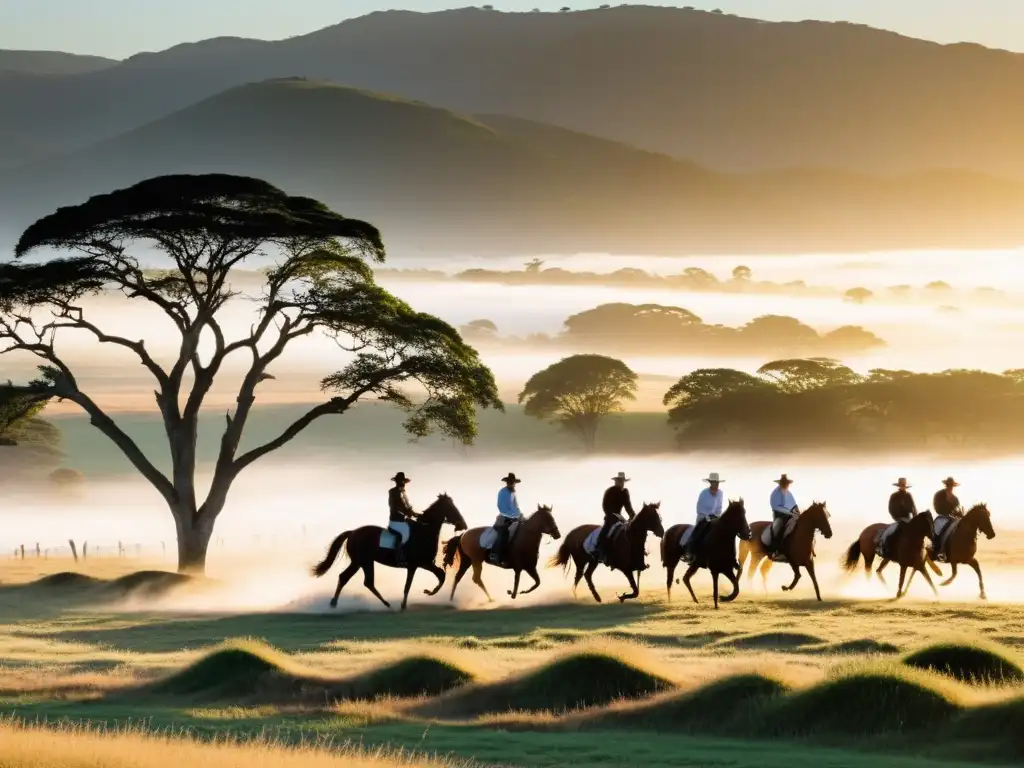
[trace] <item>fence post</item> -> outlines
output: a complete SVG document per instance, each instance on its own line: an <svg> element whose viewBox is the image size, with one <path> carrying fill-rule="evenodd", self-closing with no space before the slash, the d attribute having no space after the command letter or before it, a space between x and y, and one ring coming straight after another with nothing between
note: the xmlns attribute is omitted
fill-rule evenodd
<svg viewBox="0 0 1024 768"><path fill-rule="evenodd" d="M75 543L72 539L68 539L71 551L73 556L74 562L78 563L78 556L76 547Z"/></svg>
<svg viewBox="0 0 1024 768"><path fill-rule="evenodd" d="M82 553L82 557L83 561L87 559L88 543L86 540L83 544Z"/></svg>

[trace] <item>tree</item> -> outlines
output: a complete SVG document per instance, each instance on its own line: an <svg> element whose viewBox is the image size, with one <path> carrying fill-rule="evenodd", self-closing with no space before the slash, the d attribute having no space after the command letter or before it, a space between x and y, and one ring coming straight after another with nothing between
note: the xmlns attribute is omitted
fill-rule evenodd
<svg viewBox="0 0 1024 768"><path fill-rule="evenodd" d="M856 287L850 289L845 292L844 297L847 300L858 304L862 304L874 296L873 292L868 289L861 287Z"/></svg>
<svg viewBox="0 0 1024 768"><path fill-rule="evenodd" d="M486 319L476 319L460 327L459 332L467 338L492 339L497 335L498 329L496 325L493 321Z"/></svg>
<svg viewBox="0 0 1024 768"><path fill-rule="evenodd" d="M383 262L385 252L379 231L368 223L346 218L309 198L289 196L266 182L241 176L214 175L159 177L61 209L30 226L20 237L13 262L0 265L0 335L9 351L31 352L44 363L44 379L19 388L24 395L39 399L57 397L77 404L162 496L176 522L179 571L204 571L208 544L233 482L248 466L291 441L318 418L343 414L364 397L375 397L407 410L405 429L416 438L437 431L468 442L476 435L476 406L501 408L493 376L450 325L414 310L375 284L368 260ZM170 473L165 473L81 387L69 365L59 355L57 342L68 332L132 353L152 377L170 451ZM240 453L240 442L260 386L290 342L320 331L338 344L340 369L321 380L324 399L269 441ZM112 291L161 311L181 342L176 358L168 368L151 355L144 340L91 323L83 298ZM199 412L224 362L233 355L244 355L251 361L238 386L235 408L227 414L209 489L202 500L196 487L196 447ZM221 324L226 306L240 298L259 309L248 335L228 339ZM272 263L259 290L247 295L229 281L231 270L253 259ZM157 271L145 269L131 249L148 245L171 268ZM45 247L68 252L35 264L23 258Z"/></svg>
<svg viewBox="0 0 1024 768"><path fill-rule="evenodd" d="M744 265L739 265L732 270L732 277L735 281L744 282L749 282L752 278L752 269Z"/></svg>
<svg viewBox="0 0 1024 768"><path fill-rule="evenodd" d="M602 420L611 413L622 411L624 401L634 400L637 387L637 376L624 362L604 356L583 354L565 358L532 376L518 397L520 405L525 403L525 414L538 419L550 419L581 438L589 451L595 447L597 430Z"/></svg>
<svg viewBox="0 0 1024 768"><path fill-rule="evenodd" d="M545 262L540 259L535 257L525 264L524 271L531 274L535 274L540 272Z"/></svg>
<svg viewBox="0 0 1024 768"><path fill-rule="evenodd" d="M951 286L943 281L939 280L928 283L925 287L928 290L938 292L946 292L951 290Z"/></svg>
<svg viewBox="0 0 1024 768"><path fill-rule="evenodd" d="M695 267L688 267L683 272L684 281L691 286L700 289L706 289L718 285L718 279L711 273L703 268Z"/></svg>
<svg viewBox="0 0 1024 768"><path fill-rule="evenodd" d="M666 393L663 398L663 404L670 409L670 421L674 421L673 414L677 415L699 403L720 398L729 393L763 388L771 385L752 375L738 370L722 368L698 369L680 378Z"/></svg>
<svg viewBox="0 0 1024 768"><path fill-rule="evenodd" d="M881 346L885 346L885 342L875 334L859 326L842 326L822 335L822 346L830 352L853 352L866 350Z"/></svg>
<svg viewBox="0 0 1024 768"><path fill-rule="evenodd" d="M829 386L855 384L862 378L852 370L838 361L827 358L809 358L807 359L791 359L772 361L760 367L757 371L758 375L771 382L785 393L798 393Z"/></svg>

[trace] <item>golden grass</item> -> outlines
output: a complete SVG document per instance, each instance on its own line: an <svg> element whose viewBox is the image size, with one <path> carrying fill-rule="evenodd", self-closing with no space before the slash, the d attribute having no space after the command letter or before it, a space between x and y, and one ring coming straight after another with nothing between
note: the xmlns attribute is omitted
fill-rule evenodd
<svg viewBox="0 0 1024 768"><path fill-rule="evenodd" d="M326 744L287 748L265 741L235 742L199 742L181 738L146 734L139 730L104 733L69 727L54 729L26 726L11 722L0 725L0 767L5 768L159 768L186 765L193 768L382 768L390 766L404 766L408 768L446 765L439 762L413 758L398 752L369 753L350 746L329 750Z"/></svg>

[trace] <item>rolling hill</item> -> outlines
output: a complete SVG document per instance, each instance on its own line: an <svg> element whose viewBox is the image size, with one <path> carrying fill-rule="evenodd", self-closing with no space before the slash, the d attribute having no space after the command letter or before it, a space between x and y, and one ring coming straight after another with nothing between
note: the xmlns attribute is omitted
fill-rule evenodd
<svg viewBox="0 0 1024 768"><path fill-rule="evenodd" d="M32 75L72 75L99 71L120 63L116 60L97 56L72 54L54 51L0 50L0 73L9 73L14 72Z"/></svg>
<svg viewBox="0 0 1024 768"><path fill-rule="evenodd" d="M771 172L742 176L721 174L665 156L555 127L508 116L470 116L406 99L292 77L237 87L169 116L93 146L0 173L0 202L11 238L34 219L58 207L153 176L171 173L225 172L262 177L290 191L322 199L347 215L369 219L382 228L391 244L428 251L499 252L605 251L666 253L852 249L930 245L1008 245L1024 241L1024 185L964 172L917 174L886 178L828 171Z"/></svg>
<svg viewBox="0 0 1024 768"><path fill-rule="evenodd" d="M136 56L101 71L58 78L11 76L0 79L0 102L11 106L7 130L56 150L80 147L131 130L236 85L278 77L302 76L403 95L462 112L514 115L689 159L717 170L744 171L826 166L881 174L945 167L1024 177L1024 56L973 45L939 45L853 24L814 22L772 23L726 15L661 7L624 6L569 13L505 13L471 8L435 13L388 11L353 19L311 34L275 42L221 38Z"/></svg>

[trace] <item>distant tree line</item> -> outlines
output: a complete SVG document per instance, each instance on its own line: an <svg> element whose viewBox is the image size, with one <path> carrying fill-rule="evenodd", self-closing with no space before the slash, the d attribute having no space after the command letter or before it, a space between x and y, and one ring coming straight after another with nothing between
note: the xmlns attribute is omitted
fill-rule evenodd
<svg viewBox="0 0 1024 768"><path fill-rule="evenodd" d="M803 447L841 446L880 450L925 448L936 442L950 446L1003 447L1024 438L1024 370L1012 370L999 374L973 370L949 370L937 373L918 373L902 370L875 369L862 376L833 359L816 358L773 361L761 367L755 375L731 369L698 369L682 377L663 397L669 412L669 421L683 447L741 447L762 450L797 450Z"/></svg>
<svg viewBox="0 0 1024 768"><path fill-rule="evenodd" d="M714 355L759 354L817 355L857 353L884 346L885 342L874 334L858 326L844 326L822 334L792 317L777 315L760 316L740 327L707 324L697 315L684 308L654 304L636 305L624 303L609 303L573 315L565 320L563 333L553 337L535 334L523 341L534 344L548 343L603 352L672 355L695 353ZM461 327L462 334L475 341L498 340L498 328L491 320L479 319Z"/></svg>

